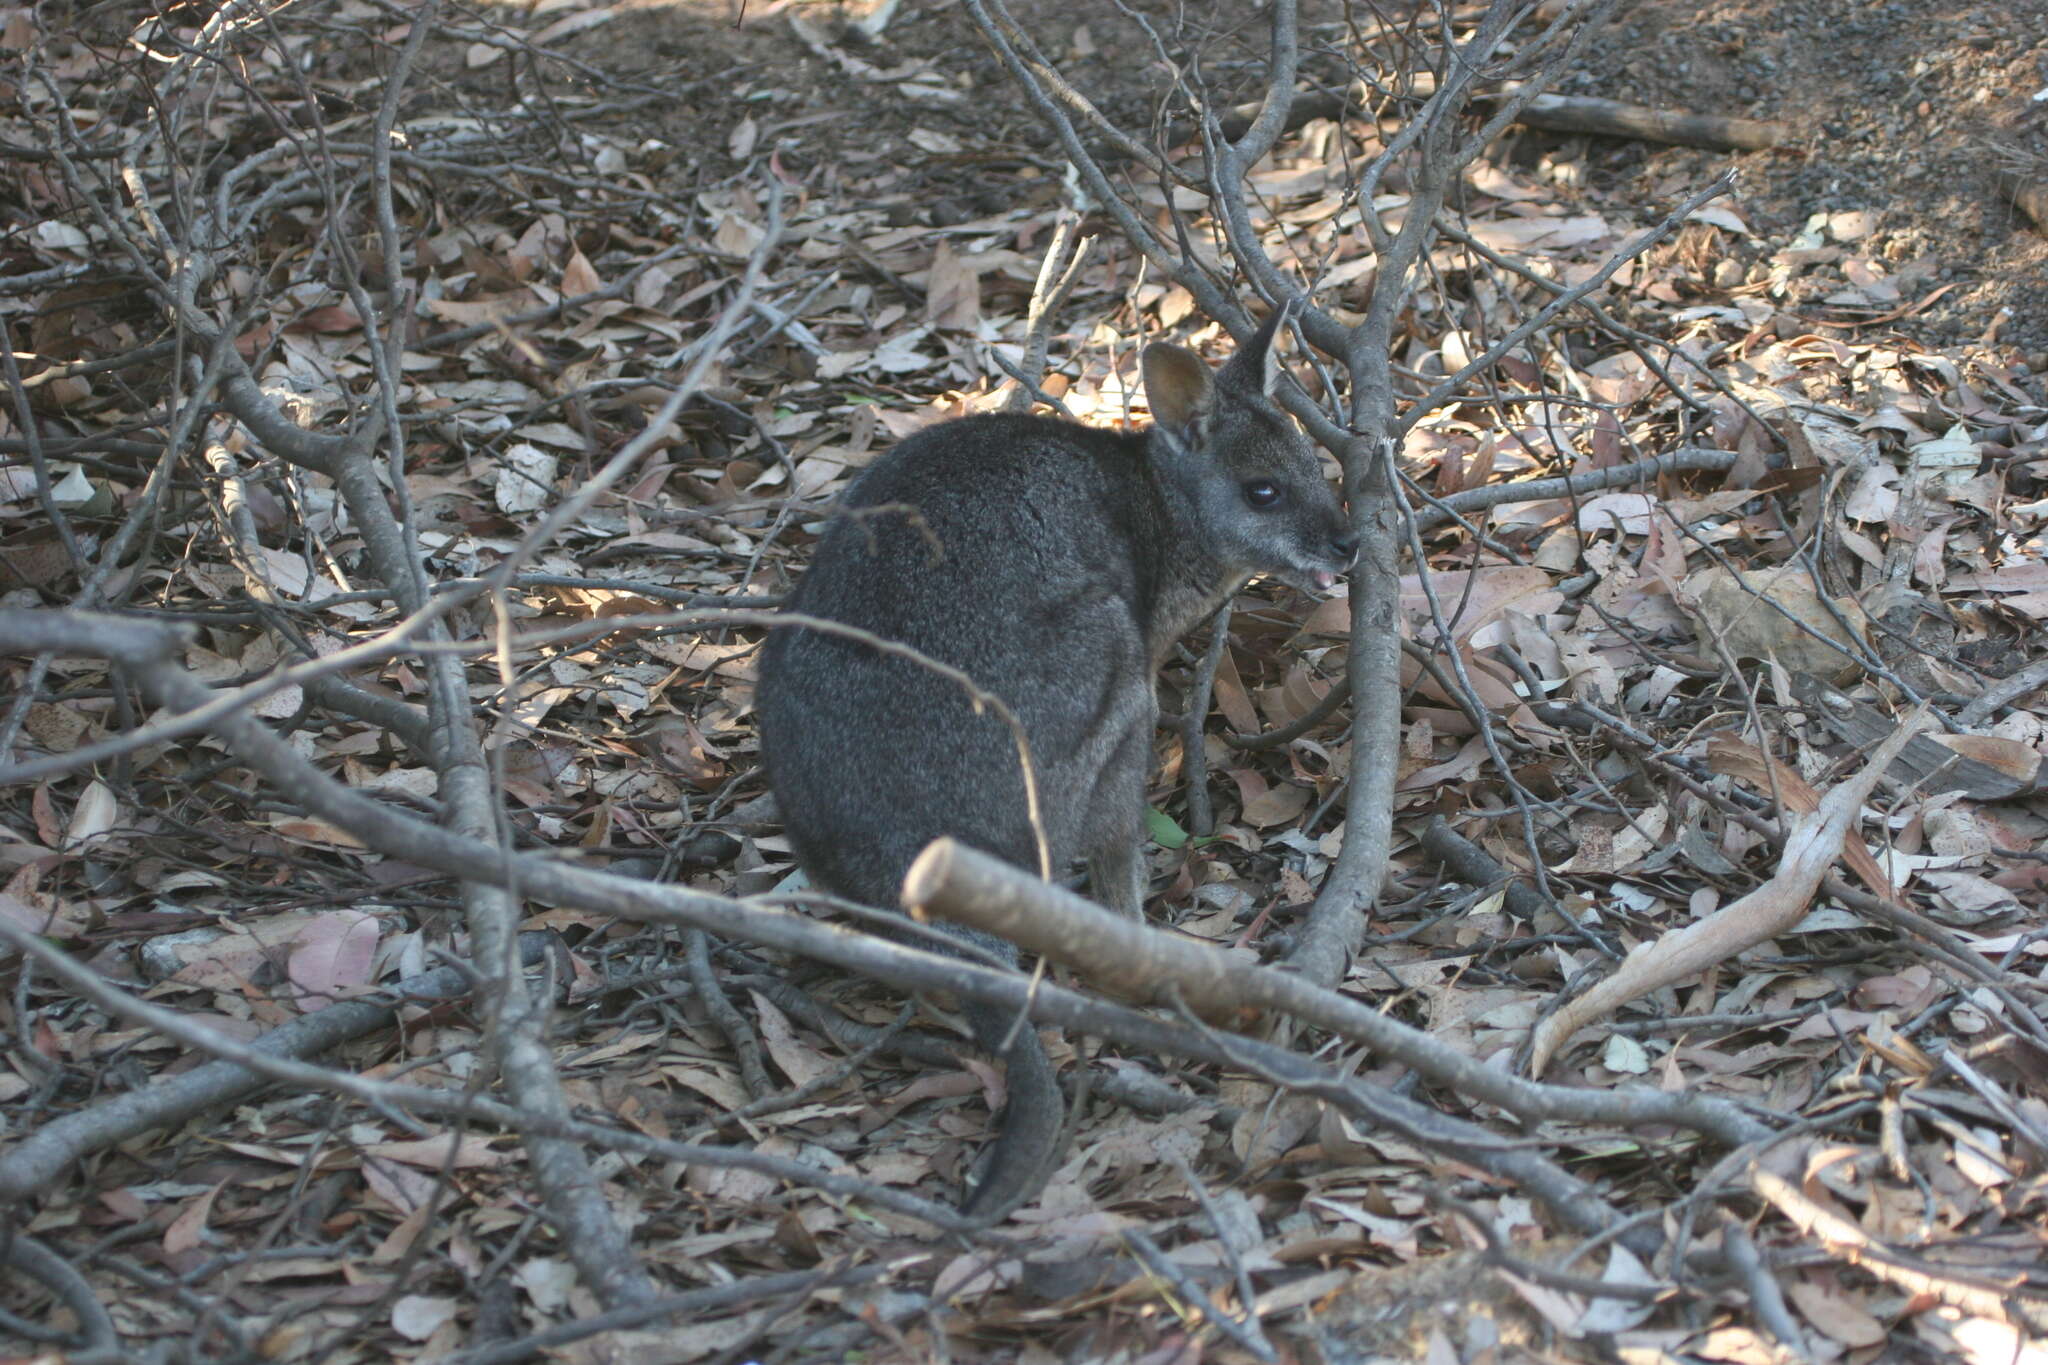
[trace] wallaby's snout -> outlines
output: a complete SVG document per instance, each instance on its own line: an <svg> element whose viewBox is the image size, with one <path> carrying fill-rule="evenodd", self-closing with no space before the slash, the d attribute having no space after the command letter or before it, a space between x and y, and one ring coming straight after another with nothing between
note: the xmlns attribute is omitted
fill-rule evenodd
<svg viewBox="0 0 2048 1365"><path fill-rule="evenodd" d="M1303 524L1287 527L1269 541L1275 557L1249 566L1277 577L1300 590L1314 594L1328 593L1355 561L1360 543L1358 535L1350 527L1340 503L1325 489L1311 515L1300 519Z"/></svg>
<svg viewBox="0 0 2048 1365"><path fill-rule="evenodd" d="M1305 565L1279 567L1273 571L1296 587L1315 592L1326 592L1333 588L1338 577L1348 571L1355 562L1360 544L1360 537L1351 527L1343 507L1325 486L1323 498L1317 510L1316 527L1308 533L1312 540L1319 537L1320 544L1311 549Z"/></svg>
<svg viewBox="0 0 2048 1365"><path fill-rule="evenodd" d="M1330 552L1336 561L1336 568L1329 570L1313 570L1311 576L1314 587L1325 592L1334 587L1337 577L1355 564L1361 537L1344 525L1330 538Z"/></svg>

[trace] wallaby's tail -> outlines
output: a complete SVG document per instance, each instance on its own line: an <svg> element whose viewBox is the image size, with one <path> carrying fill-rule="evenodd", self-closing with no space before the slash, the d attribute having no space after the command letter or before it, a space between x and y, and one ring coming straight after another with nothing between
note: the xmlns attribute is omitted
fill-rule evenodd
<svg viewBox="0 0 2048 1365"><path fill-rule="evenodd" d="M1037 1196L1062 1156L1060 1149L1066 1111L1056 1072L1034 1027L1026 1020L1008 1050L1000 1054L1005 1062L1008 1097L994 1145L983 1164L981 1177L962 1205L962 1213L978 1221L994 1223ZM979 1041L994 1054L1015 1023L1014 1010L972 1003L964 1011Z"/></svg>

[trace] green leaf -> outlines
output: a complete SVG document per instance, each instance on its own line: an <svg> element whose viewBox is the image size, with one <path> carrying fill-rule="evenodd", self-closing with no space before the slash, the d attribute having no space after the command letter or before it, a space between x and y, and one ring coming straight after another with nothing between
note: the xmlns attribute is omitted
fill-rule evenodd
<svg viewBox="0 0 2048 1365"><path fill-rule="evenodd" d="M1161 846L1171 849L1180 849L1188 844L1190 836L1177 822L1160 810L1148 808L1146 812L1146 826L1149 837Z"/></svg>

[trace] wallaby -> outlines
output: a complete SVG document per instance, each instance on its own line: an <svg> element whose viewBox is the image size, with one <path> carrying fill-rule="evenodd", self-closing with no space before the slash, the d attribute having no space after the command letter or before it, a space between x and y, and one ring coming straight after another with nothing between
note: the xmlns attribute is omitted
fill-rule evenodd
<svg viewBox="0 0 2048 1365"><path fill-rule="evenodd" d="M1139 916L1149 880L1141 848L1155 717L1154 674L1175 642L1258 572L1310 589L1329 589L1358 547L1307 439L1271 401L1277 314L1218 372L1186 349L1161 342L1145 349L1141 368L1155 426L1128 434L1037 416L990 414L941 423L896 445L853 482L788 609L860 628L959 668L1012 709L1027 737L1054 876L1085 857L1094 895L1114 910ZM1013 733L947 678L856 641L794 627L772 631L761 657L757 703L765 766L797 858L817 888L869 905L895 907L908 866L929 841L947 835L1037 873L1039 860ZM1009 1098L999 1138L964 1211L991 1222L1036 1195L1055 1160L1065 1106L1040 1038L1026 1023L1004 1054ZM969 1004L965 1012L983 1046L997 1051L1016 1023L1004 1010ZM968 929L950 930L1015 962L1015 948Z"/></svg>

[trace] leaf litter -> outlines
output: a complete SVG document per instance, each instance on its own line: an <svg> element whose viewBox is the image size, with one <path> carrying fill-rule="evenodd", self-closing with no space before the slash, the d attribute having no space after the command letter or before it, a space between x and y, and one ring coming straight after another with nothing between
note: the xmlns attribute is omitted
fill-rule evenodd
<svg viewBox="0 0 2048 1365"><path fill-rule="evenodd" d="M1416 430L1404 467L1435 498L1693 442L1732 452L1737 467L1616 492L1504 501L1426 528L1399 607L1404 638L1462 663L1540 816L1525 844L1509 789L1443 679L1412 664L1396 872L1347 989L1472 1058L1591 1088L1632 1080L1739 1099L1808 1126L1735 1172L1687 1137L1545 1127L1623 1207L1653 1208L1732 1180L1813 1353L1866 1359L1894 1331L1950 1359L2019 1359L2027 1333L1976 1285L2038 1301L2048 1136L2044 818L2033 784L2045 737L2038 683L1943 742L2012 780L2002 791L1941 785L1952 761L1852 780L1877 743L1842 732L1828 686L1895 727L1920 697L1948 716L2040 654L2048 426L2039 370L2001 346L1933 348L1897 331L1822 327L1791 305L1809 274L1840 270L1828 305L1869 313L1903 297L1848 215L1773 236L1736 199L1620 272L1595 298L1671 348L1673 386L1592 330L1509 357L1499 383L1527 401L1455 403ZM730 53L771 53L716 102L731 130L692 148L623 112L591 121L538 179L403 180L422 289L396 396L415 433L404 475L438 574L484 573L655 407L767 217L742 163L807 166L760 320L643 468L547 547L509 603L523 627L618 624L574 644L471 667L514 821L534 841L724 894L770 895L788 882L788 847L743 807L758 791L750 710L755 632L659 636L630 622L680 592L737 600L784 589L840 489L892 439L1007 396L991 356L1021 359L1036 253L1061 208L1056 179L994 119L953 115L955 90L996 98L987 68L947 56L943 15L904 25L896 67L825 46L877 103L871 143L802 117L808 47L734 36ZM1019 1222L1044 1241L1000 1256L934 1254L906 1221L740 1169L621 1161L607 1192L642 1212L635 1240L675 1288L896 1254L937 1320L863 1300L879 1357L1045 1359L1113 1349L1192 1360L1207 1312L1240 1308L1221 1276L1206 1307L1111 1273L1130 1231L1148 1231L1185 1267L1217 1267L1228 1242L1277 1322L1312 1305L1325 1329L1443 1359L1481 1359L1479 1319L1536 1356L1587 1359L1609 1334L1639 1358L1780 1359L1739 1285L1676 1312L1480 1271L1480 1248L1562 1252L1524 1196L1254 1077L1105 1051L1096 1064L1161 1086L1183 1112L1096 1107L1045 1195ZM499 1266L528 1328L595 1308L533 1220L517 1154L491 1136L276 1092L97 1157L27 1223L45 1240L125 1247L82 1264L129 1332L187 1331L174 1276L227 1303L273 1359L437 1359L475 1338L477 1277ZM121 780L75 775L9 789L1 912L150 995L243 1038L430 965L450 889L260 795L207 739L183 736L143 750ZM983 1134L996 1072L867 1059L757 984L789 967L747 944L721 945L713 965L798 1103L756 1114L730 1038L695 998L678 943L562 907L532 907L574 959L556 1042L573 1104L651 1135L743 1134L756 1148L945 1198ZM1342 711L1273 749L1222 740L1306 718L1340 675L1347 613L1258 585L1240 602L1208 736L1215 831L1187 833L1178 738L1161 731L1153 914L1192 922L1222 950L1284 922L1330 871L1349 752ZM342 423L374 378L373 341L282 215L267 277L228 280L263 381L315 428ZM1547 279L1581 279L1661 210L1585 187L1571 143L1474 173L1465 230ZM180 1051L27 977L0 1088L13 1131L189 1065ZM1143 417L1130 339L1173 326L1207 347L1186 295L1104 251L1070 297L1046 389L1086 422ZM1255 181L1272 256L1355 304L1372 271L1334 153L1366 153L1371 130L1325 118L1289 133ZM356 530L328 487L259 482L260 575L331 644L367 629L382 609L351 597ZM1447 375L1518 319L1532 289L1444 246L1396 348L1421 383ZM462 1009L414 1004L332 1064L452 1088L479 1083L479 1022ZM140 566L135 600L185 610L241 598L245 576L196 497L166 523L178 551ZM293 739L356 786L429 810L436 795L387 732L334 713ZM1525 879L1542 863L1556 903L1533 920L1437 876L1417 840L1437 813ZM104 668L62 659L24 727L33 754L65 754L116 732ZM137 345L148 320L91 290L45 298L31 349L49 363ZM648 1359L694 1360L832 1325L842 1311L814 1302L782 1324L762 1313L625 1338ZM149 387L85 376L41 386L38 410L83 437L148 427ZM647 13L553 5L508 24L582 62L655 31ZM57 501L95 538L148 475L132 454L58 463ZM0 559L31 590L64 583L37 502L9 465ZM503 47L438 38L416 135L493 80ZM275 668L275 641L243 617L210 617L192 667L229 682ZM135 119L134 86L87 86L112 52L86 35L53 73L104 120ZM47 191L25 255L41 269L105 249ZM868 1035L893 1027L898 1002L858 983L807 984ZM252 39L244 100L296 90L285 52ZM342 51L317 54L325 88L356 98L373 78ZM1577 1275L1661 1285L1614 1248ZM398 659L364 680L401 699L424 684ZM1677 955L1747 913L1751 929L1696 959ZM1200 1208L1174 1161L1190 1162L1228 1213ZM1821 810L1840 854L1799 844ZM1162 681L1166 710L1189 694L1184 659ZM36 1312L37 1291L12 1284L0 1306Z"/></svg>

